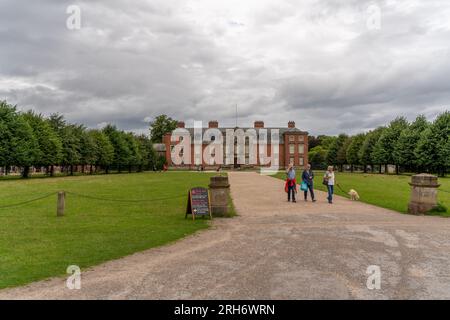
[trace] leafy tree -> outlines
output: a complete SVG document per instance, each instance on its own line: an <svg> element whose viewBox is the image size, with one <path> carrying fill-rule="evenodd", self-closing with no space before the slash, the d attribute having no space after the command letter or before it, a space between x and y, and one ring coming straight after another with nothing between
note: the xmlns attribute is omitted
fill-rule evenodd
<svg viewBox="0 0 450 320"><path fill-rule="evenodd" d="M344 145L345 142L347 141L348 137L346 134L340 134L338 137L331 142L327 155L327 163L331 165L342 165L343 163L341 162L342 158L340 156L338 160L338 154L341 149Z"/></svg>
<svg viewBox="0 0 450 320"><path fill-rule="evenodd" d="M438 116L431 126L424 131L422 133L414 153L419 164L428 171L437 172L443 177L450 166L450 112L446 111Z"/></svg>
<svg viewBox="0 0 450 320"><path fill-rule="evenodd" d="M166 134L171 132L177 128L177 121L163 114L164 115L157 116L154 121L153 120L150 124L150 129L151 141L154 143L162 143L163 141L163 136Z"/></svg>
<svg viewBox="0 0 450 320"><path fill-rule="evenodd" d="M10 141L12 160L11 164L21 167L23 167L22 176L24 178L29 178L29 173L30 167L34 164L39 154L39 145L37 140L33 133L33 129L31 127L22 115L18 114L13 120L10 124L11 134L12 132L12 137Z"/></svg>
<svg viewBox="0 0 450 320"><path fill-rule="evenodd" d="M88 133L94 141L94 159L95 159L93 163L96 167L96 172L100 166L105 169L106 173L108 173L108 169L112 164L114 160L114 148L109 139L108 136L101 131L97 130L89 130ZM91 174L92 172L92 166L91 168Z"/></svg>
<svg viewBox="0 0 450 320"><path fill-rule="evenodd" d="M109 124L102 130L108 137L114 149L114 159L113 164L117 167L119 172L121 172L123 167L129 165L129 161L131 154L130 148L127 143L126 134L122 131L117 130L115 126Z"/></svg>
<svg viewBox="0 0 450 320"><path fill-rule="evenodd" d="M438 162L436 150L437 146L435 142L432 138L433 134L431 126L421 133L420 138L414 151L415 156L416 160L420 167L424 169L428 172L431 172L435 170L435 164Z"/></svg>
<svg viewBox="0 0 450 320"><path fill-rule="evenodd" d="M157 154L153 147L153 144L149 138L144 135L138 135L137 139L139 143L140 152L142 157L142 166L146 167L148 169L156 170L156 164Z"/></svg>
<svg viewBox="0 0 450 320"><path fill-rule="evenodd" d="M397 141L402 131L408 128L408 123L404 117L399 117L394 120L390 122L389 126L384 130L376 144L374 148L373 155L375 162L379 164L384 164L387 169L387 164L395 164L397 175L399 171L398 168L398 164L395 160L393 156L394 149ZM387 172L387 170L384 171Z"/></svg>
<svg viewBox="0 0 450 320"><path fill-rule="evenodd" d="M337 138L338 137L333 136L319 135L317 138L318 142L319 140L319 145L323 147L327 151L334 142Z"/></svg>
<svg viewBox="0 0 450 320"><path fill-rule="evenodd" d="M52 128L58 135L63 147L62 151L62 155L61 164L67 168L70 168L70 174L73 174L73 166L75 163L78 164L80 160L80 137L76 134L77 130L75 126L67 123L63 116L57 113L53 113L50 117L48 121Z"/></svg>
<svg viewBox="0 0 450 320"><path fill-rule="evenodd" d="M158 155L156 159L156 170L160 170L160 172L163 168L164 164L166 164L166 158L164 156Z"/></svg>
<svg viewBox="0 0 450 320"><path fill-rule="evenodd" d="M52 128L56 133L59 137L61 137L65 128L67 125L67 124L63 116L57 113L52 113L54 114L51 114L48 120L48 122Z"/></svg>
<svg viewBox="0 0 450 320"><path fill-rule="evenodd" d="M9 170L9 166L13 164L13 156L11 148L10 142L12 138L12 134L10 125L14 120L17 115L16 107L10 105L4 101L0 101L0 165L6 167L6 174Z"/></svg>
<svg viewBox="0 0 450 320"><path fill-rule="evenodd" d="M165 163L165 158L158 156L154 149L152 140L144 136L138 136L118 130L115 126L109 125L101 131L97 130L87 130L81 125L67 123L62 115L54 113L47 120L41 115L30 111L25 114L18 113L15 106L10 105L5 101L0 101L0 165L6 167L17 166L23 168L23 177L28 177L31 166L41 166L50 167L53 175L53 165L61 165L73 175L74 166L83 165L83 172L86 165L90 165L92 174L94 164L97 168L104 167L107 173L110 165L115 165L121 171L122 166L128 166L129 172L134 165L141 171L144 167L158 169ZM157 118L152 124L153 134L160 135L173 130L176 126L176 122L164 115Z"/></svg>
<svg viewBox="0 0 450 320"><path fill-rule="evenodd" d="M35 136L31 127L21 114L18 113L16 107L9 104L5 101L0 101L0 165L7 167L7 172L10 166L15 165L23 168L22 177L28 178L30 169L39 153L39 146Z"/></svg>
<svg viewBox="0 0 450 320"><path fill-rule="evenodd" d="M342 172L343 168L343 165L348 163L347 156L346 158L347 152L347 150L352 141L352 137L347 137L344 141L342 145L339 149L337 155L337 163L340 167Z"/></svg>
<svg viewBox="0 0 450 320"><path fill-rule="evenodd" d="M374 165L375 163L373 155L373 151L376 144L385 128L384 127L380 127L366 134L364 141L358 154L361 163L364 167L364 172L367 172L367 166L370 165L373 173L374 169ZM381 173L381 166L380 171Z"/></svg>
<svg viewBox="0 0 450 320"><path fill-rule="evenodd" d="M322 169L326 168L327 164L327 158L328 150L333 143L338 139L334 136L318 135L320 136L310 138L308 143L309 151L309 162L314 168L318 168Z"/></svg>
<svg viewBox="0 0 450 320"><path fill-rule="evenodd" d="M400 165L406 167L410 169L419 165L414 152L418 144L421 134L429 125L425 117L422 115L417 117L415 121L407 128L402 131L394 147L393 156L395 162Z"/></svg>
<svg viewBox="0 0 450 320"><path fill-rule="evenodd" d="M316 137L311 135L309 136L308 137L308 150L310 151L314 148L321 145L321 141L320 141L319 137Z"/></svg>
<svg viewBox="0 0 450 320"><path fill-rule="evenodd" d="M63 157L62 164L70 169L70 175L73 175L74 171L74 166L81 163L81 152L82 144L81 146L82 133L84 129L82 126L71 124L65 126L62 136L63 146Z"/></svg>
<svg viewBox="0 0 450 320"><path fill-rule="evenodd" d="M29 111L24 114L24 118L32 128L34 136L36 137L38 144L38 150L34 164L38 166L45 166L48 174L48 168L52 167L49 174L53 175L54 171L52 166L60 162L62 158L62 143L59 137L50 124L42 115Z"/></svg>
<svg viewBox="0 0 450 320"><path fill-rule="evenodd" d="M432 126L432 138L435 142L437 147L437 161L436 165L439 173L443 176L445 176L446 171L450 166L450 111L446 111L438 116L434 122Z"/></svg>
<svg viewBox="0 0 450 320"><path fill-rule="evenodd" d="M142 162L142 156L140 152L140 150L139 143L135 137L132 133L124 133L124 138L126 142L130 152L129 156L127 160L128 164L128 169L131 173L133 165L134 166L138 166L140 169Z"/></svg>
<svg viewBox="0 0 450 320"><path fill-rule="evenodd" d="M327 150L326 150L320 145L313 148L313 149L309 151L309 156L310 162L313 167L318 169L322 169L326 168L326 162Z"/></svg>
<svg viewBox="0 0 450 320"><path fill-rule="evenodd" d="M97 145L94 136L88 131L83 129L80 134L80 163L82 166L82 172L85 173L85 166L90 165L90 172L92 175L92 167L96 161L96 151Z"/></svg>
<svg viewBox="0 0 450 320"><path fill-rule="evenodd" d="M415 120L410 126L410 130L411 129L417 132L421 132L423 131L430 126L430 123L429 123L424 115L419 115Z"/></svg>
<svg viewBox="0 0 450 320"><path fill-rule="evenodd" d="M347 149L347 152L346 157L348 162L351 166L351 170L353 173L354 165L358 165L362 164L361 159L359 153L365 140L366 136L365 134L359 134L355 136L354 136L349 145Z"/></svg>

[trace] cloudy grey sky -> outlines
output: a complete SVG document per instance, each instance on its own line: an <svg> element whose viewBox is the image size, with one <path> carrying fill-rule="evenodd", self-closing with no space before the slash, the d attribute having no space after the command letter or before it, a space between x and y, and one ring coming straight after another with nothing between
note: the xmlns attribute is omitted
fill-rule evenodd
<svg viewBox="0 0 450 320"><path fill-rule="evenodd" d="M353 133L378 126L401 114L412 120L421 112L431 119L450 107L450 2L446 0L409 1L383 0L368 1L362 0L194 0L190 1L166 0L129 1L109 0L70 1L62 0L0 0L0 97L24 110L32 109L45 114L60 112L69 120L95 128L111 121L124 130L146 131L149 120L161 113L187 121L216 119L223 125L234 125L236 103L239 111L239 126L252 125L254 120L264 120L267 126L286 126L289 120L295 120L298 127L313 134ZM81 30L71 30L66 27L67 6L75 4L81 8ZM381 18L378 25L377 11Z"/></svg>

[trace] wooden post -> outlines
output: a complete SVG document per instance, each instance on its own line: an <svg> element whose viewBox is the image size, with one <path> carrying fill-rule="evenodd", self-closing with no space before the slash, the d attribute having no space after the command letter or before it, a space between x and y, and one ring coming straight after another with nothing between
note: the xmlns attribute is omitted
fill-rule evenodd
<svg viewBox="0 0 450 320"><path fill-rule="evenodd" d="M64 191L60 191L59 193L58 191L57 208L57 216L59 217L64 216L65 204L65 193Z"/></svg>

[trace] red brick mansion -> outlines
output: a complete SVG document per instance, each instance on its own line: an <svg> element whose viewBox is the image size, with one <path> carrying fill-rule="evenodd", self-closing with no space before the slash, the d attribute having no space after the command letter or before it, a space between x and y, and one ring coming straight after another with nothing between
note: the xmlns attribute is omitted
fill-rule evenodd
<svg viewBox="0 0 450 320"><path fill-rule="evenodd" d="M163 140L165 147L166 160L169 167L176 169L198 169L199 167L210 170L220 168L226 169L239 168L251 168L270 167L261 152L272 159L272 164L276 161L279 168L285 168L292 164L296 167L304 167L308 162L308 132L299 130L293 121L289 122L287 127L265 128L263 121L254 121L254 128L220 128L218 121L210 121L207 128L186 128L184 122L179 122L176 130L170 134L165 135ZM220 153L224 160L208 160L198 155L206 152L212 143L216 143L220 140L219 148L223 148ZM240 150L237 144L242 145L242 151L235 151ZM176 146L184 142L184 147ZM183 160L177 160L181 154ZM241 134L242 140L237 137ZM251 137L257 139L252 141ZM255 147L249 146L250 143Z"/></svg>

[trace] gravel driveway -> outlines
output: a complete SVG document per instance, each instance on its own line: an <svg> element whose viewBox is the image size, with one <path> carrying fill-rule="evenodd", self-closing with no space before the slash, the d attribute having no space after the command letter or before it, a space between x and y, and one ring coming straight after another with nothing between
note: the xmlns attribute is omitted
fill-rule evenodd
<svg viewBox="0 0 450 320"><path fill-rule="evenodd" d="M450 298L450 220L438 217L419 217L406 215L337 197L333 205L327 204L324 193L317 191L318 202L287 203L282 180L251 173L229 173L232 195L239 216L232 219L214 219L211 228L167 246L149 250L82 271L82 290L67 290L64 278L57 278L39 282L23 287L0 291L0 299L257 299L374 299ZM368 275L367 268L372 265L379 266L381 271L381 289L369 290L366 285Z"/></svg>

